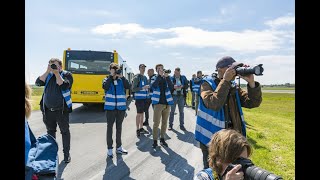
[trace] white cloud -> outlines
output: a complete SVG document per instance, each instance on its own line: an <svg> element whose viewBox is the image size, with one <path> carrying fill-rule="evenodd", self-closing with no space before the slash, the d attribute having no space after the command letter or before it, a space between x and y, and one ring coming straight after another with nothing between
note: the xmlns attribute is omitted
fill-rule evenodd
<svg viewBox="0 0 320 180"><path fill-rule="evenodd" d="M252 52L278 50L282 44L294 39L294 32L283 31L271 30L263 30L259 31L250 29L237 32L233 31L209 31L189 26L170 28L165 29L163 28L146 28L138 24L132 23L127 24L105 24L94 27L91 32L95 34L105 35L109 35L120 38L128 38L145 36L148 40L144 41L151 44L152 44L156 47L163 46L189 46L198 48L209 47L213 47L220 48L227 51Z"/></svg>
<svg viewBox="0 0 320 180"><path fill-rule="evenodd" d="M285 16L277 18L273 20L269 20L264 23L272 28L280 28L278 27L288 26L295 25L295 17L293 16L288 16L290 15L286 16Z"/></svg>

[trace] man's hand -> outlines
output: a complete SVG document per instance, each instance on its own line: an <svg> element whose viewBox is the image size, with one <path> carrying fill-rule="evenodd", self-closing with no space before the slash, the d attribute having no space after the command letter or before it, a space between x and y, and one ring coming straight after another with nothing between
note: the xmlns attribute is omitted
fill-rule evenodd
<svg viewBox="0 0 320 180"><path fill-rule="evenodd" d="M149 89L149 85L146 85L141 88L143 89Z"/></svg>
<svg viewBox="0 0 320 180"><path fill-rule="evenodd" d="M239 164L237 165L226 174L225 180L242 180L244 179L244 175L243 172L237 172L241 167L241 165Z"/></svg>
<svg viewBox="0 0 320 180"><path fill-rule="evenodd" d="M233 66L230 66L225 72L223 76L223 79L227 80L225 81L229 81L233 80L236 74L236 72Z"/></svg>
<svg viewBox="0 0 320 180"><path fill-rule="evenodd" d="M238 76L248 82L249 86L252 88L254 88L255 87L254 76L253 74L249 74L251 75L243 76L240 75ZM242 67L249 67L249 65L245 65Z"/></svg>
<svg viewBox="0 0 320 180"><path fill-rule="evenodd" d="M50 64L49 63L46 71L46 73L50 73L53 69L52 69Z"/></svg>

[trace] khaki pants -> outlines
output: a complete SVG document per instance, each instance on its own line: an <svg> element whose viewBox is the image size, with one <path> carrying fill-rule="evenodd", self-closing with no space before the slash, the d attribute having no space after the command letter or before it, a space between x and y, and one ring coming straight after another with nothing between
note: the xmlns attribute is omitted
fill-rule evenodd
<svg viewBox="0 0 320 180"><path fill-rule="evenodd" d="M162 118L161 125L160 138L164 138L164 136L166 132L168 121L168 119L170 111L170 105L156 104L154 106L153 127L153 140L157 140L158 138L158 129L160 122L161 116Z"/></svg>

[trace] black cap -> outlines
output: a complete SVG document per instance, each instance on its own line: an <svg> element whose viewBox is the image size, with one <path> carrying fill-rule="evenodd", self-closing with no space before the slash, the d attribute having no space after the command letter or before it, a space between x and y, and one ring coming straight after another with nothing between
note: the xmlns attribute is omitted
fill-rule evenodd
<svg viewBox="0 0 320 180"><path fill-rule="evenodd" d="M228 56L225 56L223 57L219 60L218 61L216 65L216 71L218 68L222 68L227 67L233 64L236 66L240 64L243 64L241 63L237 63L232 57Z"/></svg>
<svg viewBox="0 0 320 180"><path fill-rule="evenodd" d="M145 64L141 64L140 63L139 68L142 67L146 67L146 65Z"/></svg>

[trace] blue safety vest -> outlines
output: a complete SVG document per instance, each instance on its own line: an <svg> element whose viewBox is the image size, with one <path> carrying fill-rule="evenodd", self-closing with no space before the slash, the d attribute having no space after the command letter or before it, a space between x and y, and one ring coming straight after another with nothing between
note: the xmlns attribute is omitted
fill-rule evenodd
<svg viewBox="0 0 320 180"><path fill-rule="evenodd" d="M192 91L196 93L197 94L201 94L199 93L200 89L200 84L196 84L194 83L194 79L191 80L192 84Z"/></svg>
<svg viewBox="0 0 320 180"><path fill-rule="evenodd" d="M207 108L204 105L202 98L200 98L200 101L198 109L196 126L195 135L195 139L200 142L206 145L209 143L213 134L218 131L225 128L224 108L222 107L219 111L215 111ZM246 137L246 130L243 113L238 92L237 90L236 92L236 98L238 109L239 109L242 122L242 131L244 136ZM211 85L212 89L215 90L217 86L214 81L214 79L210 76L206 76L203 80L207 82Z"/></svg>
<svg viewBox="0 0 320 180"><path fill-rule="evenodd" d="M153 91L151 87L154 82L155 81L157 76L155 75L153 75L150 79L150 84L149 93L149 97L150 99L153 95Z"/></svg>
<svg viewBox="0 0 320 180"><path fill-rule="evenodd" d="M148 89L142 89L134 93L134 96L135 100L144 99L150 98L149 97ZM146 79L147 78L143 78L146 76L142 76L144 77L140 79L139 86L141 88L146 85L148 84L148 83Z"/></svg>
<svg viewBox="0 0 320 180"><path fill-rule="evenodd" d="M118 82L117 83L117 85L114 85L114 83L111 83L108 91L106 92L105 97L105 101L104 110L116 110L114 109L122 110L126 110L126 95L122 80L120 78L114 81Z"/></svg>
<svg viewBox="0 0 320 180"><path fill-rule="evenodd" d="M70 89L66 89L68 90L61 90L62 96L63 96L68 107L69 108L73 107L72 106L72 102L71 98ZM44 90L45 93L45 90L49 81L53 75L53 73L49 73L46 80ZM60 75L62 78L63 79L65 71L61 71L60 74Z"/></svg>
<svg viewBox="0 0 320 180"><path fill-rule="evenodd" d="M152 104L157 104L159 103L160 95L160 87L156 87L158 88L153 88L153 92L151 100L152 100ZM166 86L165 93L166 100L168 104L169 105L173 105L173 99L167 83L165 81ZM157 76L156 74L155 79Z"/></svg>

